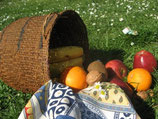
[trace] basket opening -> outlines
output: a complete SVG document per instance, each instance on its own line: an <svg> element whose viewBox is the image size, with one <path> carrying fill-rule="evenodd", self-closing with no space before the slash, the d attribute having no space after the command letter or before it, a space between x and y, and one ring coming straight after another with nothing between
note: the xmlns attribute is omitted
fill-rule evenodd
<svg viewBox="0 0 158 119"><path fill-rule="evenodd" d="M84 52L84 59L89 59L86 56L86 55L88 51L88 41L86 27L84 23L80 17L76 12L69 10L71 11L66 11L62 13L58 16L54 25L51 32L49 42L49 49L58 48L56 47L71 46L79 46L83 48ZM50 73L50 77L53 78L54 78L55 75L51 74L51 71ZM83 65L85 68L85 64L86 60L84 60ZM58 77L57 75L56 77Z"/></svg>
<svg viewBox="0 0 158 119"><path fill-rule="evenodd" d="M84 39L85 41L85 37L84 34L85 36L84 30L85 28L81 19L78 15L77 13L71 11L67 11L67 12L62 13L57 19L55 24L53 28L52 29L51 35L50 36L49 47L50 49L58 47L67 46L75 45L76 46L81 46L82 48L83 44Z"/></svg>

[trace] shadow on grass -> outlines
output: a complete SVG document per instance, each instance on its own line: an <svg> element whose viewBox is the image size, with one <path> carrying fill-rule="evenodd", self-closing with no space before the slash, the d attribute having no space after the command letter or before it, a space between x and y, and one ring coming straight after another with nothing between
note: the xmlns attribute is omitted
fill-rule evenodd
<svg viewBox="0 0 158 119"><path fill-rule="evenodd" d="M141 118L142 119L155 119L155 113L154 109L147 104L147 102L146 102L139 97L135 95L134 95L132 100L131 100L134 107L136 111Z"/></svg>
<svg viewBox="0 0 158 119"><path fill-rule="evenodd" d="M104 64L110 60L115 59L123 60L123 57L125 53L125 51L121 49L114 49L106 51L107 50L95 50L91 49L90 52L90 62L91 62L95 60L99 60L103 62Z"/></svg>

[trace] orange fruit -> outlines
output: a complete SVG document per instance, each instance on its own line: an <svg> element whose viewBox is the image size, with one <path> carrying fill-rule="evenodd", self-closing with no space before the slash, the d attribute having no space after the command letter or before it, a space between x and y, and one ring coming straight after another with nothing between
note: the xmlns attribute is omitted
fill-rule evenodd
<svg viewBox="0 0 158 119"><path fill-rule="evenodd" d="M149 89L152 83L152 77L150 73L145 69L141 68L136 68L131 71L129 73L127 77L127 82L131 85L138 91L145 91Z"/></svg>
<svg viewBox="0 0 158 119"><path fill-rule="evenodd" d="M69 67L65 69L63 73L61 75L61 79L62 83L70 87L76 91L78 91L87 87L86 76L87 74L84 69L78 66L72 66L74 67Z"/></svg>

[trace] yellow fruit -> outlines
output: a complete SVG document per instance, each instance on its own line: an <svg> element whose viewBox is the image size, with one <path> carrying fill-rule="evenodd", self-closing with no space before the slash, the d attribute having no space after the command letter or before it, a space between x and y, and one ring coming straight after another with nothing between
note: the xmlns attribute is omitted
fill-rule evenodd
<svg viewBox="0 0 158 119"><path fill-rule="evenodd" d="M64 46L66 47L62 47L51 49L49 51L49 62L52 63L60 62L72 59L83 56L84 52L83 54L83 48L78 46Z"/></svg>
<svg viewBox="0 0 158 119"><path fill-rule="evenodd" d="M148 90L151 86L152 82L152 78L150 73L146 70L142 68L136 68L131 71L129 73L127 77L127 82L131 85L138 91L144 91Z"/></svg>
<svg viewBox="0 0 158 119"><path fill-rule="evenodd" d="M72 66L77 66L84 67L82 66L83 64L83 57L77 57L79 58L72 59L65 61L57 63L49 64L50 74L51 72L52 77L57 77L55 76L61 75L59 74L63 72L65 68Z"/></svg>

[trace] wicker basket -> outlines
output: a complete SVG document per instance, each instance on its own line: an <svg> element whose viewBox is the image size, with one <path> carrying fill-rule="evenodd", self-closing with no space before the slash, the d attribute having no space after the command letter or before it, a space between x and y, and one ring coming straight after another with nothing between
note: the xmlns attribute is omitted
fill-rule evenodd
<svg viewBox="0 0 158 119"><path fill-rule="evenodd" d="M88 60L88 55L89 47L87 35L86 27L79 15L75 11L67 10L60 13L53 13L48 15L42 16L27 17L19 19L15 21L3 29L0 33L0 78L7 84L13 88L20 90L24 92L28 92L33 93L39 88L46 82L51 79L49 72L49 65L48 61L49 51L48 53L49 48L53 48L61 46L65 46L74 45L83 47L85 56L85 65Z"/></svg>

